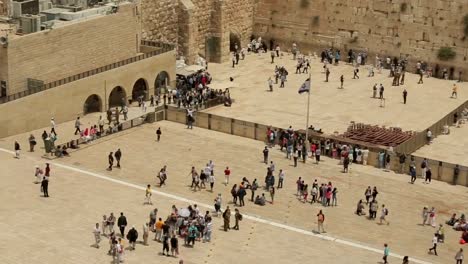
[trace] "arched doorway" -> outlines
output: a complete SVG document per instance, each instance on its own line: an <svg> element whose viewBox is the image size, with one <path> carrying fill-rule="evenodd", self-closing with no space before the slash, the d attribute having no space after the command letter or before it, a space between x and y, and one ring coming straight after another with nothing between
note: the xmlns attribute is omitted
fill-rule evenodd
<svg viewBox="0 0 468 264"><path fill-rule="evenodd" d="M230 33L230 51L232 52L236 51L236 45L237 45L238 52L241 47L241 45L240 36L238 34L231 32Z"/></svg>
<svg viewBox="0 0 468 264"><path fill-rule="evenodd" d="M109 96L109 108L119 106L123 106L121 105L126 104L126 95L125 90L120 86L116 86L118 87L113 88Z"/></svg>
<svg viewBox="0 0 468 264"><path fill-rule="evenodd" d="M155 80L155 95L161 94L161 88L166 88L170 81L169 74L165 71L161 71L157 76Z"/></svg>
<svg viewBox="0 0 468 264"><path fill-rule="evenodd" d="M83 111L85 115L91 113L98 112L102 112L102 101L100 97L98 95L94 94L92 95L90 95L86 100L83 106Z"/></svg>
<svg viewBox="0 0 468 264"><path fill-rule="evenodd" d="M132 99L136 101L139 97L143 96L143 100L148 100L148 90L146 82L143 78L139 78L135 83L133 87L132 95Z"/></svg>

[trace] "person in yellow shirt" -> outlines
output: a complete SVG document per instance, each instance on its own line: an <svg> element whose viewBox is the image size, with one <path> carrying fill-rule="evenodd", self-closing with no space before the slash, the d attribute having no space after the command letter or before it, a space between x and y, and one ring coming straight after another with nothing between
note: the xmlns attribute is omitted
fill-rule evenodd
<svg viewBox="0 0 468 264"><path fill-rule="evenodd" d="M451 98L457 98L457 85L455 84L453 84L452 93Z"/></svg>
<svg viewBox="0 0 468 264"><path fill-rule="evenodd" d="M151 186L152 185L148 184L146 190L144 204L147 204L152 205L152 201L151 199L152 193Z"/></svg>
<svg viewBox="0 0 468 264"><path fill-rule="evenodd" d="M155 240L159 242L161 242L162 232L162 228L164 224L164 221L163 223L162 218L159 218L155 225Z"/></svg>

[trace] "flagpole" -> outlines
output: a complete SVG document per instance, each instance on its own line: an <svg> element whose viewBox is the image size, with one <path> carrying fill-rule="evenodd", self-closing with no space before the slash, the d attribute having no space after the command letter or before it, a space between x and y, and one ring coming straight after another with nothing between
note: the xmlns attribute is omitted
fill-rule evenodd
<svg viewBox="0 0 468 264"><path fill-rule="evenodd" d="M308 137L309 131L309 122L310 104L310 97L311 81L311 72L309 69L309 87L308 94L307 107L307 111L306 128L306 135L305 144L307 148Z"/></svg>
<svg viewBox="0 0 468 264"><path fill-rule="evenodd" d="M312 71L311 73L309 69L309 89L307 97L307 112L306 129L306 143L309 136L309 122L310 104L310 88L312 81L311 77L312 75Z"/></svg>

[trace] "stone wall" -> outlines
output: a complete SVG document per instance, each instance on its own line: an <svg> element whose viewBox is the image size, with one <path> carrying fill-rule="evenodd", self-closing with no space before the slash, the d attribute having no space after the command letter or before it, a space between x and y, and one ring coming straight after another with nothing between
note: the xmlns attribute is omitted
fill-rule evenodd
<svg viewBox="0 0 468 264"><path fill-rule="evenodd" d="M142 38L167 43L177 43L178 34L177 15L178 0L141 0L140 4L142 27Z"/></svg>
<svg viewBox="0 0 468 264"><path fill-rule="evenodd" d="M210 56L209 61L223 61L229 59L229 36L231 32L240 37L242 44L246 44L252 34L253 22L253 15L255 0L179 0L175 1L167 0L158 1L148 0L142 0L141 4L142 8L143 36L153 40L165 41L178 44L179 54L185 56L189 62L193 63L197 55L208 56L209 53L216 54L216 57ZM206 44L213 40L215 47Z"/></svg>
<svg viewBox="0 0 468 264"><path fill-rule="evenodd" d="M370 54L382 54L396 56L409 54L413 61L420 59L443 65L455 65L457 71L460 67L465 69L465 75L468 75L468 63L465 59L468 55L468 36L464 37L462 19L468 12L468 0L388 0L356 1L334 0L298 0L294 1L274 0L259 0L255 12L254 33L268 39L273 39L282 45L284 50L290 49L292 42L295 41L303 52L318 51L322 47L338 47L344 50L351 48L360 49L368 49ZM436 56L438 49L443 46L453 47L457 54L454 60L447 62L439 61Z"/></svg>
<svg viewBox="0 0 468 264"><path fill-rule="evenodd" d="M103 16L72 24L11 39L7 48L8 62L8 93L13 94L27 89L27 78L32 78L42 80L46 82L57 80L122 60L134 56L138 53L139 41L139 22L135 14L135 4L125 4L120 6L119 11L115 14Z"/></svg>
<svg viewBox="0 0 468 264"><path fill-rule="evenodd" d="M18 99L4 104L0 104L0 112L5 114L0 115L0 122L2 125L0 131L0 138L22 133L49 126L50 117L54 117L57 123L60 123L72 120L83 114L84 104L87 98L94 94L100 98L101 104L101 109L108 109L109 101L109 97L113 89L118 86L122 87L128 99L131 97L133 88L135 83L138 79L142 78L148 86L148 95L154 95L154 85L158 74L163 71L168 72L170 80L175 80L175 51L171 51L152 57L148 58L98 74L72 82Z"/></svg>

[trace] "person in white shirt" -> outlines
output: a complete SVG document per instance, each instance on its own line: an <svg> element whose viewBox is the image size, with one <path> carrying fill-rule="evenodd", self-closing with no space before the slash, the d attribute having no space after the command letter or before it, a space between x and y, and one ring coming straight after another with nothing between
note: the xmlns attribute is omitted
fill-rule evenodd
<svg viewBox="0 0 468 264"><path fill-rule="evenodd" d="M212 224L211 217L207 219L205 231L204 238L204 242L210 242L211 238L212 228Z"/></svg>
<svg viewBox="0 0 468 264"><path fill-rule="evenodd" d="M209 174L206 176L210 175L214 175L214 166L215 166L213 161L211 159L208 164L208 165L210 168L210 174Z"/></svg>
<svg viewBox="0 0 468 264"><path fill-rule="evenodd" d="M93 232L95 240L95 245L93 245L97 248L101 247L99 245L99 244L101 240L100 236L101 234L101 229L99 227L99 223L96 223L95 225L95 229L94 227Z"/></svg>
<svg viewBox="0 0 468 264"><path fill-rule="evenodd" d="M208 181L210 184L210 191L213 192L213 190L215 179L214 175L209 175L208 177Z"/></svg>
<svg viewBox="0 0 468 264"><path fill-rule="evenodd" d="M270 92L274 91L273 90L273 81L271 77L269 77L268 82L268 84Z"/></svg>
<svg viewBox="0 0 468 264"><path fill-rule="evenodd" d="M283 183L285 175L282 169L280 169L279 172L278 177L279 179L277 189L281 188L283 187Z"/></svg>
<svg viewBox="0 0 468 264"><path fill-rule="evenodd" d="M432 241L433 247L431 248L429 248L429 252L427 253L432 253L430 252L434 251L434 253L437 257L438 256L437 251L438 238L437 233L435 233L433 238Z"/></svg>
<svg viewBox="0 0 468 264"><path fill-rule="evenodd" d="M455 257L456 263L457 264L462 264L463 262L464 257L463 253L463 249L461 247L460 249L457 253Z"/></svg>
<svg viewBox="0 0 468 264"><path fill-rule="evenodd" d="M147 224L143 225L143 245L148 246L148 242L149 230L149 223L145 223Z"/></svg>

